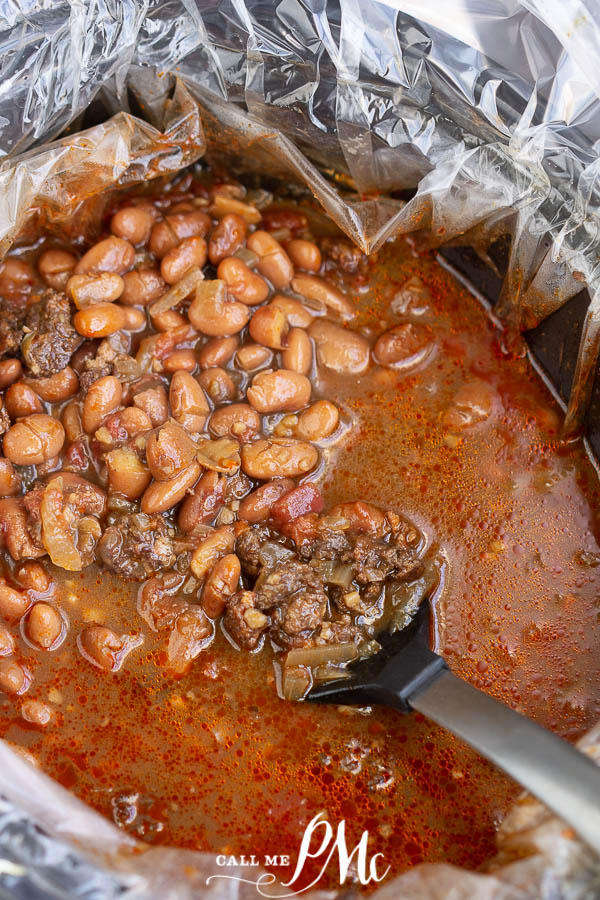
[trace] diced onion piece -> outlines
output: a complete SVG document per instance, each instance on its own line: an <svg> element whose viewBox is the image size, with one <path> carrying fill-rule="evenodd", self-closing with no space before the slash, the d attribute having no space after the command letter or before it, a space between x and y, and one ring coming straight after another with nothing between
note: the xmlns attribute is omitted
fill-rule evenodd
<svg viewBox="0 0 600 900"><path fill-rule="evenodd" d="M241 247L232 255L239 259L250 268L255 268L259 260L259 258L257 254L245 247Z"/></svg>
<svg viewBox="0 0 600 900"><path fill-rule="evenodd" d="M359 654L357 646L352 641L338 644L328 644L289 650L284 664L285 668L303 666L312 667L330 663L337 663L348 662L357 658Z"/></svg>
<svg viewBox="0 0 600 900"><path fill-rule="evenodd" d="M293 556L294 552L283 545L276 542L265 542L261 547L258 554L259 561L264 566L270 567Z"/></svg>
<svg viewBox="0 0 600 900"><path fill-rule="evenodd" d="M150 315L154 317L173 308L188 297L194 289L204 278L202 271L197 267L193 267L161 297L152 304L149 308Z"/></svg>
<svg viewBox="0 0 600 900"><path fill-rule="evenodd" d="M327 580L330 583L344 587L348 587L351 583L353 578L352 567L347 564L340 564L334 567L333 571Z"/></svg>
<svg viewBox="0 0 600 900"><path fill-rule="evenodd" d="M283 670L282 681L282 691L284 699L289 700L298 700L302 699L311 686L312 681L310 672L299 666L291 668L287 667Z"/></svg>

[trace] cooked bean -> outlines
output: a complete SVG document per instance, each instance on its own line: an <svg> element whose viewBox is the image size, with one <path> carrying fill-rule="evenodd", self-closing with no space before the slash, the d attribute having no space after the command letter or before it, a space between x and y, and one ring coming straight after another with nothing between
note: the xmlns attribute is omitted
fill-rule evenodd
<svg viewBox="0 0 600 900"><path fill-rule="evenodd" d="M310 371L312 363L312 346L309 338L305 330L300 328L291 328L287 336L287 341L281 357L283 366L286 369L294 371L302 374L306 374Z"/></svg>
<svg viewBox="0 0 600 900"><path fill-rule="evenodd" d="M268 231L258 230L249 235L246 243L248 248L258 255L259 259L257 266L260 273L268 279L276 289L282 289L288 287L294 275L294 268L291 260L279 242Z"/></svg>
<svg viewBox="0 0 600 900"><path fill-rule="evenodd" d="M38 465L57 456L60 452L63 446L65 438L65 432L61 423L52 417L45 414L33 414L22 418L12 426L4 436L4 455L12 462L18 465Z"/></svg>
<svg viewBox="0 0 600 900"><path fill-rule="evenodd" d="M133 450L123 447L111 451L105 457L108 473L108 480L111 490L119 493L131 500L139 499L147 488L151 480L150 472Z"/></svg>
<svg viewBox="0 0 600 900"><path fill-rule="evenodd" d="M143 410L136 407L128 407L121 412L119 418L120 424L126 431L129 437L148 431L152 428L152 423L149 417Z"/></svg>
<svg viewBox="0 0 600 900"><path fill-rule="evenodd" d="M246 371L251 371L272 362L273 354L270 349L259 344L246 344L237 350L236 360L239 366Z"/></svg>
<svg viewBox="0 0 600 900"><path fill-rule="evenodd" d="M111 236L94 245L79 261L75 267L75 274L97 274L103 272L110 272L122 275L134 267L135 259L135 250L131 243L118 237Z"/></svg>
<svg viewBox="0 0 600 900"><path fill-rule="evenodd" d="M432 337L431 330L425 326L408 322L401 324L390 329L380 336L375 344L373 355L377 362L385 366L411 365L421 361L427 351L431 346Z"/></svg>
<svg viewBox="0 0 600 900"><path fill-rule="evenodd" d="M328 400L319 400L300 414L296 428L296 435L303 440L314 441L319 441L330 436L338 428L339 418L339 412L336 406Z"/></svg>
<svg viewBox="0 0 600 900"><path fill-rule="evenodd" d="M168 418L168 400L166 391L162 384L158 386L141 391L134 396L133 401L135 406L145 412L150 420L153 427L157 427L163 424Z"/></svg>
<svg viewBox="0 0 600 900"><path fill-rule="evenodd" d="M147 317L144 310L128 306L123 307L119 307L124 314L124 322L122 328L127 331L136 333L144 330L147 325Z"/></svg>
<svg viewBox="0 0 600 900"><path fill-rule="evenodd" d="M196 356L193 350L189 349L181 349L175 351L163 360L163 368L165 372L173 373L182 370L189 372L193 372L197 366Z"/></svg>
<svg viewBox="0 0 600 900"><path fill-rule="evenodd" d="M261 221L261 212L255 207L230 196L226 196L220 193L215 193L212 206L209 208L210 214L219 219L228 214L235 214L242 218L247 224L254 225Z"/></svg>
<svg viewBox="0 0 600 900"><path fill-rule="evenodd" d="M217 437L231 435L241 440L250 439L259 431L261 423L261 417L252 407L245 403L232 403L215 410L210 417L209 426L209 431Z"/></svg>
<svg viewBox="0 0 600 900"><path fill-rule="evenodd" d="M283 312L290 327L298 327L307 328L313 320L314 316L311 312L296 299L280 294L276 294L271 300L269 305L279 309Z"/></svg>
<svg viewBox="0 0 600 900"><path fill-rule="evenodd" d="M183 501L178 512L178 527L185 533L192 533L197 526L207 524L211 522L224 502L224 495L227 482L226 478L214 471L207 471L201 477L191 493Z"/></svg>
<svg viewBox="0 0 600 900"><path fill-rule="evenodd" d="M40 700L31 699L24 701L21 707L21 715L24 720L39 727L46 727L51 723L54 716L54 711L50 705Z"/></svg>
<svg viewBox="0 0 600 900"><path fill-rule="evenodd" d="M241 566L238 557L234 554L227 554L217 562L207 577L201 597L201 605L205 613L210 617L214 619L223 612L228 598L234 594L238 587L241 574Z"/></svg>
<svg viewBox="0 0 600 900"><path fill-rule="evenodd" d="M6 359L1 361L0 362L0 390L3 390L15 382L21 377L23 369L20 360L16 359Z"/></svg>
<svg viewBox="0 0 600 900"><path fill-rule="evenodd" d="M13 621L21 618L30 605L30 600L26 594L0 581L0 616L9 621Z"/></svg>
<svg viewBox="0 0 600 900"><path fill-rule="evenodd" d="M359 375L365 372L369 364L369 343L363 336L326 320L316 319L310 326L308 332L317 345L317 357L320 364L341 374L354 375Z"/></svg>
<svg viewBox="0 0 600 900"><path fill-rule="evenodd" d="M88 661L100 668L109 671L117 671L128 653L142 643L142 637L126 635L120 636L108 627L100 625L90 625L83 629L78 639L78 645L81 653Z"/></svg>
<svg viewBox="0 0 600 900"><path fill-rule="evenodd" d="M204 578L219 559L228 554L232 553L234 546L234 538L233 529L229 526L222 526L214 531L211 535L201 542L194 552L191 561L190 567L194 575L200 580Z"/></svg>
<svg viewBox="0 0 600 900"><path fill-rule="evenodd" d="M241 217L234 213L229 213L224 216L211 234L208 247L208 257L212 265L216 265L225 258L231 256L243 245L247 230L246 222Z"/></svg>
<svg viewBox="0 0 600 900"><path fill-rule="evenodd" d="M151 229L154 222L154 216L150 208L131 206L123 208L113 215L110 224L110 229L113 234L128 241L134 245L138 245L146 243L149 238Z"/></svg>
<svg viewBox="0 0 600 900"><path fill-rule="evenodd" d="M352 529L364 533L383 535L386 521L385 513L380 509L372 504L362 501L353 501L337 504L331 508L330 515L334 517L341 517L348 520Z"/></svg>
<svg viewBox="0 0 600 900"><path fill-rule="evenodd" d="M233 400L237 392L236 386L229 373L219 367L215 367L205 370L197 377L200 384L214 403L217 404Z"/></svg>
<svg viewBox="0 0 600 900"><path fill-rule="evenodd" d="M7 627L3 625L0 625L0 655L2 657L11 655L14 651L15 647L15 641L13 636Z"/></svg>
<svg viewBox="0 0 600 900"><path fill-rule="evenodd" d="M284 228L288 229L294 234L308 231L308 220L306 214L297 208L276 206L278 207L271 207L263 212L263 227L270 231L275 231Z"/></svg>
<svg viewBox="0 0 600 900"><path fill-rule="evenodd" d="M171 285L176 283L193 267L201 267L206 263L207 250L206 241L200 237L191 237L185 239L175 247L168 251L162 259L160 269L161 275L166 283Z"/></svg>
<svg viewBox="0 0 600 900"><path fill-rule="evenodd" d="M141 511L149 514L165 512L173 507L182 500L195 484L201 473L200 465L194 462L173 478L167 481L155 481L146 489L141 501Z"/></svg>
<svg viewBox="0 0 600 900"><path fill-rule="evenodd" d="M320 269L322 262L322 257L321 252L317 244L311 241L300 239L292 239L285 244L285 249L294 266L300 269L316 273Z"/></svg>
<svg viewBox="0 0 600 900"><path fill-rule="evenodd" d="M305 376L299 373L285 370L259 372L253 379L251 386L247 391L247 398L249 402L258 412L269 413L299 410L309 402L311 393L311 383Z"/></svg>
<svg viewBox="0 0 600 900"><path fill-rule="evenodd" d="M73 299L75 306L79 309L83 309L94 304L111 302L119 298L123 292L124 282L120 275L109 272L104 272L95 275L81 274L72 275L66 286L66 293Z"/></svg>
<svg viewBox="0 0 600 900"><path fill-rule="evenodd" d="M146 306L159 298L167 291L167 287L158 270L153 268L141 268L127 273L123 277L123 291L120 297L120 303L130 306Z"/></svg>
<svg viewBox="0 0 600 900"><path fill-rule="evenodd" d="M21 382L9 386L5 395L5 407L9 415L13 420L36 413L43 413L44 406L36 392L29 386Z"/></svg>
<svg viewBox="0 0 600 900"><path fill-rule="evenodd" d="M177 236L167 221L164 220L153 225L151 232L148 246L151 253L159 260L163 258L167 253L177 245L178 241Z"/></svg>
<svg viewBox="0 0 600 900"><path fill-rule="evenodd" d="M239 338L235 335L225 337L218 337L210 339L207 343L203 345L198 354L198 361L201 368L204 369L223 366L232 358L238 347L239 343Z"/></svg>
<svg viewBox="0 0 600 900"><path fill-rule="evenodd" d="M166 220L179 242L185 239L196 236L203 237L207 234L212 224L210 217L205 212L195 209L178 212L172 211L166 216Z"/></svg>
<svg viewBox="0 0 600 900"><path fill-rule="evenodd" d="M268 297L269 287L266 281L250 269L242 260L235 257L229 257L220 262L217 271L217 277L227 285L228 294L232 296L237 300L249 306L253 306L263 302Z"/></svg>
<svg viewBox="0 0 600 900"><path fill-rule="evenodd" d="M310 443L288 439L276 439L268 440L262 439L243 446L241 450L242 469L245 474L258 480L268 480L279 477L287 477L292 478L306 473L314 468L318 461L318 452Z"/></svg>
<svg viewBox="0 0 600 900"><path fill-rule="evenodd" d="M40 274L48 286L56 290L63 291L77 263L77 259L72 253L58 249L52 249L44 252L40 257L37 264Z"/></svg>
<svg viewBox="0 0 600 900"><path fill-rule="evenodd" d="M64 622L57 610L49 604L42 601L34 604L31 608L25 620L24 629L26 635L31 642L42 649L54 649L64 631Z"/></svg>
<svg viewBox="0 0 600 900"><path fill-rule="evenodd" d="M271 507L279 498L293 489L295 485L294 481L289 478L277 478L264 484L257 488L240 502L238 513L239 518L252 524L264 521L269 518Z"/></svg>
<svg viewBox="0 0 600 900"><path fill-rule="evenodd" d="M146 458L152 476L158 481L167 481L173 478L184 469L188 467L194 459L196 451L196 446L187 433L180 425L172 422L167 422L151 434L146 444Z"/></svg>
<svg viewBox="0 0 600 900"><path fill-rule="evenodd" d="M19 566L15 571L15 576L21 586L38 594L43 594L48 592L53 585L52 580L42 564L38 562L30 561L26 561Z"/></svg>
<svg viewBox="0 0 600 900"><path fill-rule="evenodd" d="M61 420L65 429L66 437L69 442L75 441L83 435L83 428L81 416L80 406L77 401L72 401L63 408L61 415Z"/></svg>
<svg viewBox="0 0 600 900"><path fill-rule="evenodd" d="M92 383L85 397L82 414L82 424L87 434L93 434L108 415L120 406L122 398L122 385L116 377L111 375L101 377Z"/></svg>
<svg viewBox="0 0 600 900"><path fill-rule="evenodd" d="M45 550L33 543L28 530L28 522L26 512L20 499L15 498L0 499L0 535L10 554L14 560L18 561L26 558L35 559L45 555ZM2 613L2 604L0 600L0 616Z"/></svg>
<svg viewBox="0 0 600 900"><path fill-rule="evenodd" d="M7 257L0 265L0 293L21 292L27 291L32 287L36 280L36 275L31 265L23 260L16 257Z"/></svg>
<svg viewBox="0 0 600 900"><path fill-rule="evenodd" d="M0 690L5 693L10 694L21 694L26 691L30 683L30 678L22 666L13 659L5 658L0 659Z"/></svg>
<svg viewBox="0 0 600 900"><path fill-rule="evenodd" d="M187 323L185 317L180 313L175 310L169 309L152 316L152 323L155 329L161 332L172 331L178 328L184 327Z"/></svg>
<svg viewBox="0 0 600 900"><path fill-rule="evenodd" d="M90 339L106 337L125 327L126 320L125 309L112 303L98 303L77 312L73 317L73 325L80 334Z"/></svg>
<svg viewBox="0 0 600 900"><path fill-rule="evenodd" d="M352 303L334 286L316 275L297 274L292 281L293 290L310 300L323 304L342 318L352 318L355 313Z"/></svg>
<svg viewBox="0 0 600 900"><path fill-rule="evenodd" d="M203 428L209 413L210 409L203 390L199 384L188 372L178 371L173 375L170 386L169 399L173 418L190 433L200 432Z"/></svg>
<svg viewBox="0 0 600 900"><path fill-rule="evenodd" d="M251 337L258 343L273 349L280 349L285 346L288 329L288 322L282 310L269 304L256 310L250 321L249 330Z"/></svg>
<svg viewBox="0 0 600 900"><path fill-rule="evenodd" d="M314 484L306 483L295 488L278 499L271 508L271 517L280 526L289 522L298 517L312 513L320 513L324 506L323 498L319 489Z"/></svg>
<svg viewBox="0 0 600 900"><path fill-rule="evenodd" d="M226 285L224 281L217 280L208 282L201 282L198 286L195 297L188 310L188 317L193 326L202 333L210 337L219 337L237 334L247 324L250 314L246 304L228 300Z"/></svg>
<svg viewBox="0 0 600 900"><path fill-rule="evenodd" d="M13 466L12 462L4 457L0 457L0 496L5 497L14 496L19 494L21 490L21 481Z"/></svg>
<svg viewBox="0 0 600 900"><path fill-rule="evenodd" d="M68 366L53 375L44 378L30 379L27 383L41 399L49 403L53 403L60 402L73 396L79 391L79 379L75 371L69 366Z"/></svg>

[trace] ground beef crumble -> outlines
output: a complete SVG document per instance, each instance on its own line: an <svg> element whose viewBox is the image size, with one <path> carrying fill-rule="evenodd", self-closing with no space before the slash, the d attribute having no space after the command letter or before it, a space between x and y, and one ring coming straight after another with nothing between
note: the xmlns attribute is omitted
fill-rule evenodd
<svg viewBox="0 0 600 900"><path fill-rule="evenodd" d="M72 355L83 342L83 337L78 334L71 322L71 310L69 301L65 294L52 290L47 290L43 295L41 300L30 308L25 319L26 333L21 345L21 353L32 374L37 377L53 375L62 370L68 365Z"/></svg>
<svg viewBox="0 0 600 900"><path fill-rule="evenodd" d="M107 528L97 546L97 552L104 564L111 570L132 579L141 581L160 570L172 567L175 563L175 555L173 547L173 539L165 519L159 515L149 515L142 513L128 513L119 517L117 521Z"/></svg>

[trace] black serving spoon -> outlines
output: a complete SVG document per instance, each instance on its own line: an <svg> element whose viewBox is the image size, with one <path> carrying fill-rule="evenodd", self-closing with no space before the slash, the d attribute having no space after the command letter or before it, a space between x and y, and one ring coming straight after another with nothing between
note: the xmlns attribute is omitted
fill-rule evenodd
<svg viewBox="0 0 600 900"><path fill-rule="evenodd" d="M454 675L443 659L429 648L430 601L425 600L410 624L404 630L376 636L382 648L375 656L350 664L347 668L348 678L320 684L309 691L306 699L315 702L345 705L385 705L406 713L416 710L455 734L504 771L568 824L596 853L600 854L600 767L565 741Z"/></svg>

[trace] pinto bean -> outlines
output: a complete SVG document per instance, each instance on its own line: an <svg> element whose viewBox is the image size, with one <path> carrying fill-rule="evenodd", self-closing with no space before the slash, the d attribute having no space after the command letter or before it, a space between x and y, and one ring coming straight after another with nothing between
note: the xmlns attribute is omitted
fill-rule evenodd
<svg viewBox="0 0 600 900"><path fill-rule="evenodd" d="M285 228L294 234L308 231L308 220L306 214L297 208L291 207L271 207L263 212L263 227L270 231L276 231Z"/></svg>
<svg viewBox="0 0 600 900"><path fill-rule="evenodd" d="M175 310L169 309L152 316L152 324L157 331L164 332L168 332L180 328L185 327L187 323L185 317L180 313Z"/></svg>
<svg viewBox="0 0 600 900"><path fill-rule="evenodd" d="M37 262L38 270L43 279L49 287L60 291L64 290L71 275L77 263L77 257L71 253L60 249L53 249L43 252Z"/></svg>
<svg viewBox="0 0 600 900"><path fill-rule="evenodd" d="M175 247L168 251L162 259L160 269L161 275L165 282L171 285L177 283L193 267L203 267L206 261L207 251L206 241L200 237L190 237L185 239Z"/></svg>
<svg viewBox="0 0 600 900"><path fill-rule="evenodd" d="M16 359L7 359L0 361L0 390L4 390L9 386L14 383L21 377L23 369L20 360Z"/></svg>
<svg viewBox="0 0 600 900"><path fill-rule="evenodd" d="M131 500L139 499L147 488L151 480L150 472L133 450L123 447L111 451L106 457L106 462L108 473L108 480L111 490L119 493Z"/></svg>
<svg viewBox="0 0 600 900"><path fill-rule="evenodd" d="M141 511L149 514L165 512L173 507L182 500L195 484L200 475L201 469L200 465L194 462L169 481L154 481L145 491L141 501Z"/></svg>
<svg viewBox="0 0 600 900"><path fill-rule="evenodd" d="M236 360L239 366L246 371L251 371L269 363L272 362L273 354L270 349L259 344L247 344L239 348L237 352Z"/></svg>
<svg viewBox="0 0 600 900"><path fill-rule="evenodd" d="M150 207L130 206L123 208L113 215L110 224L110 231L118 237L124 239L137 246L146 243L149 238L151 229L155 218Z"/></svg>
<svg viewBox="0 0 600 900"><path fill-rule="evenodd" d="M46 551L33 543L27 527L27 516L22 502L17 498L0 499L0 536L13 559L17 561L27 558L34 559L44 556ZM0 615L2 608L2 604L0 600Z"/></svg>
<svg viewBox="0 0 600 900"><path fill-rule="evenodd" d="M432 336L431 330L426 326L408 322L393 327L380 336L375 344L373 356L377 362L385 366L402 366L413 365L421 361L431 346Z"/></svg>
<svg viewBox="0 0 600 900"><path fill-rule="evenodd" d="M239 518L252 524L264 521L269 518L271 507L281 497L293 489L295 484L291 478L277 478L260 486L242 500L238 512Z"/></svg>
<svg viewBox="0 0 600 900"><path fill-rule="evenodd" d="M300 239L292 239L285 244L285 249L292 263L296 268L315 273L319 271L322 263L322 257L321 252L317 244L311 241Z"/></svg>
<svg viewBox="0 0 600 900"><path fill-rule="evenodd" d="M339 412L336 406L328 400L319 400L300 414L296 428L296 435L303 440L314 441L319 441L330 436L338 428L339 418Z"/></svg>
<svg viewBox="0 0 600 900"><path fill-rule="evenodd" d="M77 441L84 433L83 428L80 407L78 401L71 401L63 409L61 415L61 420L65 429L66 437L69 442Z"/></svg>
<svg viewBox="0 0 600 900"><path fill-rule="evenodd" d="M198 375L198 380L201 386L215 404L223 403L234 399L237 392L236 385L227 371L219 367L214 367L205 370Z"/></svg>
<svg viewBox="0 0 600 900"><path fill-rule="evenodd" d="M123 289L120 299L120 303L130 306L146 306L161 297L167 290L167 286L157 269L151 268L141 268L127 273L123 277Z"/></svg>
<svg viewBox="0 0 600 900"><path fill-rule="evenodd" d="M13 636L9 630L5 625L0 625L0 657L8 656L14 653L15 645L15 641Z"/></svg>
<svg viewBox="0 0 600 900"><path fill-rule="evenodd" d="M144 641L140 635L136 636L124 635L120 636L111 629L105 626L95 624L85 627L79 636L78 641L79 650L87 661L98 667L107 671L117 671L125 658L133 649Z"/></svg>
<svg viewBox="0 0 600 900"><path fill-rule="evenodd" d="M201 598L201 605L205 613L211 618L216 618L224 611L228 598L234 594L238 587L241 574L241 566L238 557L234 554L227 554L218 561L210 572L205 583Z"/></svg>
<svg viewBox="0 0 600 900"><path fill-rule="evenodd" d="M73 324L78 332L85 337L92 339L106 337L124 328L126 321L126 317L124 309L112 303L98 303L78 311L73 317Z"/></svg>
<svg viewBox="0 0 600 900"><path fill-rule="evenodd" d="M291 260L279 242L268 231L258 230L248 236L247 247L259 257L257 266L260 273L268 279L276 289L282 289L288 287L294 275L294 268Z"/></svg>
<svg viewBox="0 0 600 900"><path fill-rule="evenodd" d="M355 313L354 307L341 291L325 280L315 275L299 274L292 280L292 287L294 291L310 300L320 303L342 318L349 319L353 317Z"/></svg>
<svg viewBox="0 0 600 900"><path fill-rule="evenodd" d="M254 341L272 349L279 349L284 348L289 327L285 316L282 310L269 304L256 310L250 321L249 332Z"/></svg>
<svg viewBox="0 0 600 900"><path fill-rule="evenodd" d="M279 309L283 312L290 327L296 327L307 328L313 320L314 317L312 313L296 299L280 294L276 294L271 300L269 305Z"/></svg>
<svg viewBox="0 0 600 900"><path fill-rule="evenodd" d="M227 286L228 295L232 296L237 300L249 306L253 306L263 302L269 295L269 286L263 278L252 271L242 260L235 257L228 257L220 262L216 273L220 280L224 281Z"/></svg>
<svg viewBox="0 0 600 900"><path fill-rule="evenodd" d="M54 716L54 710L50 705L42 701L33 699L29 699L24 701L21 707L21 715L24 720L39 727L46 727L51 723Z"/></svg>
<svg viewBox="0 0 600 900"><path fill-rule="evenodd" d="M208 257L212 265L218 265L224 258L232 256L244 243L247 230L246 222L241 217L234 213L229 213L224 216L213 231L210 238L208 248Z"/></svg>
<svg viewBox="0 0 600 900"><path fill-rule="evenodd" d="M300 328L291 328L287 337L286 347L283 349L281 359L284 368L293 371L306 375L310 371L312 363L312 346L309 338L305 330Z"/></svg>
<svg viewBox="0 0 600 900"><path fill-rule="evenodd" d="M214 531L211 535L199 544L192 557L190 567L194 576L200 580L204 578L219 559L228 554L232 553L234 546L234 538L233 529L229 526L222 526Z"/></svg>
<svg viewBox="0 0 600 900"><path fill-rule="evenodd" d="M56 403L67 399L75 395L79 389L79 379L75 371L69 366L68 366L53 375L43 378L32 379L28 380L28 384L41 399L49 403Z"/></svg>
<svg viewBox="0 0 600 900"><path fill-rule="evenodd" d="M135 333L144 330L147 324L147 317L144 310L128 306L120 307L124 314L123 330Z"/></svg>
<svg viewBox="0 0 600 900"><path fill-rule="evenodd" d="M232 358L238 347L240 338L236 335L225 337L218 337L210 339L200 350L198 356L198 362L201 368L205 369L224 366Z"/></svg>
<svg viewBox="0 0 600 900"><path fill-rule="evenodd" d="M210 433L220 437L231 434L239 439L245 438L250 439L259 431L261 424L261 417L252 407L245 403L233 403L215 410L210 417L209 426Z"/></svg>
<svg viewBox="0 0 600 900"><path fill-rule="evenodd" d="M13 421L20 418L36 413L43 413L44 407L40 398L32 388L22 382L19 382L10 386L7 390L5 396L5 406L6 410Z"/></svg>
<svg viewBox="0 0 600 900"><path fill-rule="evenodd" d="M5 619L9 621L20 619L29 607L31 602L26 593L10 586L3 582L0 582L0 615Z"/></svg>
<svg viewBox="0 0 600 900"><path fill-rule="evenodd" d="M161 259L172 249L177 245L178 241L177 236L167 221L163 220L153 225L149 240L149 250L157 259Z"/></svg>
<svg viewBox="0 0 600 900"><path fill-rule="evenodd" d="M188 310L188 317L193 326L200 332L210 337L222 337L237 334L247 324L250 314L246 304L228 300L226 286L224 281L217 280L210 282L202 282L198 287L195 297Z"/></svg>
<svg viewBox="0 0 600 900"><path fill-rule="evenodd" d="M269 480L280 477L292 478L305 474L316 466L318 459L318 452L310 443L288 439L276 439L268 440L262 439L252 443L244 445L241 450L242 469L245 474L258 480Z"/></svg>
<svg viewBox="0 0 600 900"><path fill-rule="evenodd" d="M121 384L117 378L109 375L101 377L92 383L85 397L82 414L82 424L87 434L93 434L109 414L118 408L121 403L123 393Z"/></svg>
<svg viewBox="0 0 600 900"><path fill-rule="evenodd" d="M19 465L38 465L57 456L62 449L65 438L65 432L61 423L52 417L45 414L33 414L22 418L12 426L4 436L4 455L13 463Z"/></svg>
<svg viewBox="0 0 600 900"><path fill-rule="evenodd" d="M21 481L13 466L12 462L4 457L0 457L0 497L6 497L18 495L21 490Z"/></svg>
<svg viewBox="0 0 600 900"><path fill-rule="evenodd" d="M31 643L42 649L48 650L55 649L65 629L62 617L54 607L46 602L40 601L32 606L25 620L24 629L27 637Z"/></svg>
<svg viewBox="0 0 600 900"><path fill-rule="evenodd" d="M189 372L193 372L197 366L196 356L193 350L189 349L180 349L175 351L163 360L163 367L164 371L170 373L182 370Z"/></svg>
<svg viewBox="0 0 600 900"><path fill-rule="evenodd" d="M262 413L268 413L299 410L309 402L311 393L311 383L305 376L299 373L285 370L259 372L253 379L251 386L247 391L247 398L252 407Z"/></svg>
<svg viewBox="0 0 600 900"><path fill-rule="evenodd" d="M181 503L177 519L180 530L186 533L191 533L200 525L208 524L214 519L224 502L225 489L227 483L226 478L214 471L207 471L201 477L192 491Z"/></svg>
<svg viewBox="0 0 600 900"><path fill-rule="evenodd" d="M2 658L0 661L0 690L5 693L18 695L24 693L27 689L31 680L26 671L21 665L14 660L9 658Z"/></svg>
<svg viewBox="0 0 600 900"><path fill-rule="evenodd" d="M323 510L324 504L321 492L314 484L306 483L295 488L278 499L271 508L271 516L278 525L283 525L301 516L313 513L319 513Z"/></svg>
<svg viewBox="0 0 600 900"><path fill-rule="evenodd" d="M179 242L190 237L204 237L208 232L212 224L210 217L203 211L197 209L193 209L189 211L171 212L166 216L166 220Z"/></svg>
<svg viewBox="0 0 600 900"><path fill-rule="evenodd" d="M152 476L158 481L167 481L173 478L181 471L189 466L194 459L196 451L196 446L187 433L180 425L172 422L167 422L151 434L146 444L146 458Z"/></svg>
<svg viewBox="0 0 600 900"><path fill-rule="evenodd" d="M25 589L33 592L37 594L44 594L50 591L53 586L53 582L45 568L41 563L33 561L26 561L19 566L15 571L15 576L20 585Z"/></svg>
<svg viewBox="0 0 600 900"><path fill-rule="evenodd" d="M170 387L169 400L174 420L189 432L194 433L200 432L203 428L210 411L203 389L195 379L186 371L177 371L173 376Z"/></svg>
<svg viewBox="0 0 600 900"><path fill-rule="evenodd" d="M107 303L117 300L123 292L124 282L120 275L108 272L104 272L95 275L79 274L72 275L69 279L66 286L66 293L72 298L75 305L80 310L98 303Z"/></svg>
<svg viewBox="0 0 600 900"><path fill-rule="evenodd" d="M118 237L111 236L99 242L89 249L75 266L75 274L98 274L102 272L110 272L122 275L134 267L135 259L135 250L131 243Z"/></svg>
<svg viewBox="0 0 600 900"><path fill-rule="evenodd" d="M148 431L153 427L149 417L143 410L136 407L128 407L121 412L119 421L122 427L124 427L129 437Z"/></svg>
<svg viewBox="0 0 600 900"><path fill-rule="evenodd" d="M30 264L19 258L15 257L6 257L0 265L0 293L6 292L7 293L15 292L20 293L29 291L36 281L36 275L34 269Z"/></svg>
<svg viewBox="0 0 600 900"><path fill-rule="evenodd" d="M166 391L162 384L157 386L140 392L135 395L133 399L134 406L146 413L151 422L152 427L157 427L163 424L168 418L168 400Z"/></svg>
<svg viewBox="0 0 600 900"><path fill-rule="evenodd" d="M359 375L365 372L369 364L369 343L363 336L323 319L316 319L309 328L308 333L317 344L317 357L320 364L338 373L348 375Z"/></svg>

